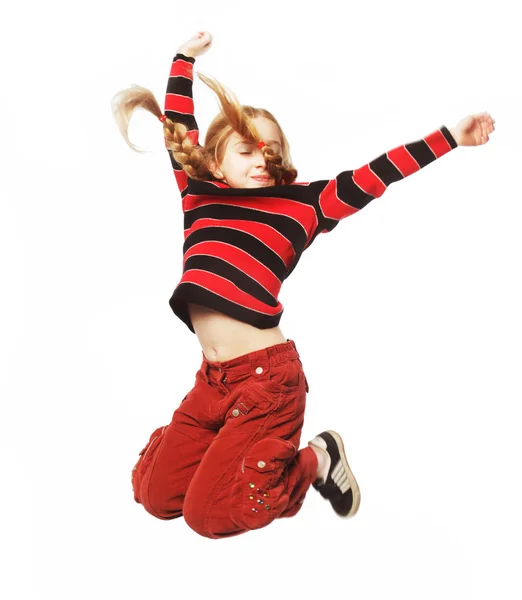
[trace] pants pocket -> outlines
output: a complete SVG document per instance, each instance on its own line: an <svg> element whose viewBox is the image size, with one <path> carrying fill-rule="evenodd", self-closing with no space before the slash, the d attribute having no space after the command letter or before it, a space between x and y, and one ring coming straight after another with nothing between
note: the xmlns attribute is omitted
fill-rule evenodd
<svg viewBox="0 0 522 600"><path fill-rule="evenodd" d="M287 506L289 499L284 472L287 462L296 455L297 450L291 442L278 438L264 438L255 443L246 453L237 474L232 493L233 499L231 514L232 519L237 526L252 530L264 527L280 516Z"/></svg>
<svg viewBox="0 0 522 600"><path fill-rule="evenodd" d="M278 365L271 366L268 381L269 385L282 392L293 392L300 387L302 378L304 375L301 364L298 360L291 360Z"/></svg>
<svg viewBox="0 0 522 600"><path fill-rule="evenodd" d="M256 420L263 418L271 412L278 404L280 396L280 391L266 386L267 380L256 380L252 378L236 392L223 404L222 413L222 417L223 423L231 419L240 422Z"/></svg>

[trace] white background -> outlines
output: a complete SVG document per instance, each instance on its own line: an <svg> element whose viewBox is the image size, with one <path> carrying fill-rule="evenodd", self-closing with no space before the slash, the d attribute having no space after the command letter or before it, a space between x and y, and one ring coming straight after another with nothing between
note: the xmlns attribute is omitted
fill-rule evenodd
<svg viewBox="0 0 522 600"><path fill-rule="evenodd" d="M510 1L370 2L137 2L128 0L103 3L25 2L4 10L0 26L2 59L0 252L2 289L1 326L0 513L2 574L0 596L10 600L186 598L282 598L521 599L522 505L520 415L521 388L520 193L520 30ZM297 343L310 386L302 444L327 427L341 432L363 495L360 511L353 520L341 520L312 488L300 514L244 536L217 541L199 537L182 521L157 521L133 501L129 474L152 430L166 423L192 385L202 357L197 338L172 313L167 302L181 274L182 208L157 119L142 111L131 122L131 140L152 152L142 155L130 151L117 129L109 107L114 93L135 82L151 89L162 106L171 60L180 44L201 29L214 33L214 48L196 61L196 68L229 86L243 103L264 107L276 114L287 135L300 181L331 178L343 170L359 167L387 150L422 137L444 124L450 127L469 114L487 110L496 120L496 130L483 148L459 148L393 187L369 206L315 241L281 291L283 334ZM212 92L197 79L193 90L202 138L218 107Z"/></svg>

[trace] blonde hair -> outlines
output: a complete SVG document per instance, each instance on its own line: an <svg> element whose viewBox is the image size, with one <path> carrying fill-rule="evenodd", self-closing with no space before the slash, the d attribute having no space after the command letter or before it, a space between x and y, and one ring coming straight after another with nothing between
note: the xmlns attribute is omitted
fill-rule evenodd
<svg viewBox="0 0 522 600"><path fill-rule="evenodd" d="M257 117L264 117L271 120L276 125L282 141L281 153L277 154L271 147L265 145L262 149L269 173L274 179L276 185L293 183L297 176L297 171L292 164L288 141L275 117L268 110L241 105L234 94L217 81L198 72L198 77L217 94L220 106L220 112L212 121L207 131L204 146L193 143L187 134L188 129L184 124L167 119L162 123L166 146L173 156L175 161L180 165L190 178L198 180L216 180L211 170L211 162L220 165L225 155L226 143L231 135L236 132L248 140L257 144L261 141L259 134L252 120ZM138 152L143 152L131 142L128 135L129 122L135 110L140 109L146 110L158 118L163 114L156 99L151 91L141 86L134 85L115 94L112 100L112 110L119 129L129 147Z"/></svg>

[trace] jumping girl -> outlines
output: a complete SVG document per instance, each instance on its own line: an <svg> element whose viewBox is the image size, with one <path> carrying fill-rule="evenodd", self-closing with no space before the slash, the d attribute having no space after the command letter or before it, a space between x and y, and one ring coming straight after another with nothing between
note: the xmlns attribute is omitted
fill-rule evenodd
<svg viewBox="0 0 522 600"><path fill-rule="evenodd" d="M360 492L347 460L341 437L335 431L324 431L299 450L308 385L295 342L286 338L278 326L284 309L278 300L281 286L318 235L333 230L343 218L353 214L384 193L389 185L414 173L459 146L485 145L495 124L488 112L469 116L452 129L443 126L418 141L399 146L358 169L346 171L329 180L297 183L287 140L276 118L267 110L240 105L235 96L214 79L197 74L218 96L222 110L208 128L204 144L200 146L192 99L194 59L209 50L213 39L208 32L199 32L179 48L171 66L163 114L151 91L135 85L114 95L113 109L120 131L131 148L138 150L128 139L128 123L135 109L146 109L162 121L165 141L182 200L184 221L183 274L169 302L174 313L196 334L202 349L202 363L195 377L195 385L175 411L170 423L153 431L132 472L134 499L156 518L167 520L183 516L193 531L210 538L230 537L268 525L276 518L293 516L300 510L308 489L313 485L341 517L351 517L359 510Z"/></svg>

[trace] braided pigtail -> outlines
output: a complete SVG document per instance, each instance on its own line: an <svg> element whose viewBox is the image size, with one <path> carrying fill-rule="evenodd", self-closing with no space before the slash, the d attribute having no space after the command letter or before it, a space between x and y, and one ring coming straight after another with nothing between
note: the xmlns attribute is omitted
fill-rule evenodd
<svg viewBox="0 0 522 600"><path fill-rule="evenodd" d="M190 178L198 180L206 180L212 177L207 166L206 154L203 148L199 145L195 145L187 134L187 127L184 125L166 118L163 124L163 130L167 148L171 151L175 161L181 166Z"/></svg>
<svg viewBox="0 0 522 600"><path fill-rule="evenodd" d="M293 183L297 177L297 170L291 165L287 166L284 162L283 157L268 146L264 146L262 149L268 170L270 174L275 180L276 185Z"/></svg>
<svg viewBox="0 0 522 600"><path fill-rule="evenodd" d="M206 179L211 176L206 164L204 149L192 142L187 134L187 126L166 118L163 124L163 129L166 146L172 153L174 158L192 179ZM113 95L112 104L112 112L121 134L131 149L141 153L145 152L130 141L128 131L130 119L136 110L141 109L146 110L159 119L163 114L157 101L152 92L148 89L138 85L133 85Z"/></svg>

